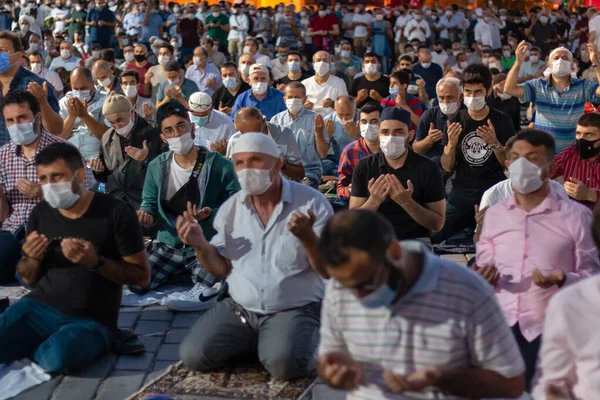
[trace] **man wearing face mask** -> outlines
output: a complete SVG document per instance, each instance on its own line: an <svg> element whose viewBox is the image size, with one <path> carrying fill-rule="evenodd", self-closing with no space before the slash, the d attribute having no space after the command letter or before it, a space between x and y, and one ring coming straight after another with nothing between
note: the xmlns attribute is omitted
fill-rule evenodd
<svg viewBox="0 0 600 400"><path fill-rule="evenodd" d="M419 8L412 10L413 19L409 20L406 25L404 29L404 35L408 41L418 40L421 44L425 42L431 37L431 31L429 23L426 20L422 18L422 12Z"/></svg>
<svg viewBox="0 0 600 400"><path fill-rule="evenodd" d="M448 260L438 258L418 242L397 240L392 224L378 213L362 210L338 212L324 228L319 243L320 252L332 279L327 289L323 307L317 373L331 387L352 392L350 398L381 399L406 399L409 392L424 398L446 397L455 398L516 398L522 395L524 366L517 347L491 289L472 272ZM432 366L428 360L431 354L446 354ZM457 324L465 324L469 329L455 329ZM442 303L444 311L439 311Z"/></svg>
<svg viewBox="0 0 600 400"><path fill-rule="evenodd" d="M125 96L131 103L135 111L143 118L150 122L155 122L155 111L154 104L151 99L140 97L138 94L139 83L140 79L138 73L134 70L126 70L119 77L121 87Z"/></svg>
<svg viewBox="0 0 600 400"><path fill-rule="evenodd" d="M249 21L248 16L240 12L240 4L235 4L231 14L229 17L229 25L230 29L227 38L229 55L235 60L242 54L242 50L249 30Z"/></svg>
<svg viewBox="0 0 600 400"><path fill-rule="evenodd" d="M96 91L91 71L84 67L78 67L71 72L70 81L72 89L60 101L60 115L64 120L64 125L61 137L71 142L82 154L85 159L98 158L101 138L108 129L102 113L102 107L107 96L103 91ZM88 170L91 179L92 172Z"/></svg>
<svg viewBox="0 0 600 400"><path fill-rule="evenodd" d="M141 230L134 211L129 205L108 195L91 192L86 188L84 166L80 153L71 144L55 143L45 147L34 158L44 198L32 211L27 226L28 235L17 268L22 281L33 289L28 295L1 315L0 337L4 345L0 357L3 364L28 356L45 370L52 373L71 374L85 367L110 350L117 330L117 320L124 284L148 285L150 276L147 255L143 245Z"/></svg>
<svg viewBox="0 0 600 400"><path fill-rule="evenodd" d="M62 42L60 46L60 56L53 59L49 67L51 70L55 70L60 67L64 68L70 72L74 69L82 64L82 59L73 55L73 48L71 44L67 42Z"/></svg>
<svg viewBox="0 0 600 400"><path fill-rule="evenodd" d="M561 151L575 143L575 135L577 120L584 112L585 102L600 103L600 87L597 82L571 77L573 56L569 50L563 47L556 48L550 54L547 66L552 71L549 77L530 80L519 85L518 80L519 71L526 57L528 46L523 40L519 45L516 51L516 61L514 66L508 74L504 87L504 91L517 98L523 103L533 102L536 106L535 128L549 132L555 138L557 151ZM599 64L598 55L594 47L589 45L590 59L593 65ZM600 68L594 67L596 75L600 77Z"/></svg>
<svg viewBox="0 0 600 400"><path fill-rule="evenodd" d="M593 209L598 202L600 189L600 115L597 113L589 113L580 117L577 123L576 136L576 145L568 147L556 156L554 160L557 168L553 175L553 179L557 177L562 176L565 182L564 186L571 198Z"/></svg>
<svg viewBox="0 0 600 400"><path fill-rule="evenodd" d="M500 30L505 27L506 23L502 20L489 9L482 10L482 19L478 16L474 30L474 39L480 47L485 46L490 46L492 50L497 50L502 47L500 34Z"/></svg>
<svg viewBox="0 0 600 400"><path fill-rule="evenodd" d="M280 41L280 44L277 49L277 56L272 62L272 68L275 81L277 81L285 77L288 73L288 69L287 58L290 51L289 45L285 41Z"/></svg>
<svg viewBox="0 0 600 400"><path fill-rule="evenodd" d="M432 63L432 57L431 52L428 48L421 46L418 51L419 63L414 65L412 68L413 73L420 76L425 82L425 86L429 99L434 99L436 96L436 84L443 76L443 69L438 64Z"/></svg>
<svg viewBox="0 0 600 400"><path fill-rule="evenodd" d="M474 207L478 204L484 192L492 186L505 179L504 170L505 153L503 145L514 134L513 121L505 114L486 105L486 96L490 95L492 88L492 77L489 69L481 64L468 66L463 73L463 102L467 108L458 112L448 123L442 139L444 150L440 160L443 170L448 173L455 171L452 190L448 196L448 208L443 229L432 237L433 243L440 243L467 228L475 229Z"/></svg>
<svg viewBox="0 0 600 400"><path fill-rule="evenodd" d="M207 63L211 63L220 68L222 66L227 62L227 60L224 54L217 50L216 50L219 46L215 47L215 42L219 43L208 37L207 37L202 40L202 46L205 50L207 55Z"/></svg>
<svg viewBox="0 0 600 400"><path fill-rule="evenodd" d="M158 64L150 67L144 77L145 81L145 93L151 93L153 99L156 99L158 95L160 85L167 80L165 68L166 64L173 60L174 48L169 44L165 43L161 43L158 51L157 58Z"/></svg>
<svg viewBox="0 0 600 400"><path fill-rule="evenodd" d="M453 78L443 78L436 83L436 90L438 105L425 111L421 117L419 124L417 128L415 141L413 144L413 151L424 155L439 163L444 149L442 139L447 127L447 121L453 118L463 106L462 95L463 89L460 80Z"/></svg>
<svg viewBox="0 0 600 400"><path fill-rule="evenodd" d="M319 51L313 55L313 65L316 75L301 82L306 88L308 100L314 105L313 110L323 116L330 114L333 110L335 101L339 96L348 95L346 84L341 78L331 75L331 67L329 54L323 51Z"/></svg>
<svg viewBox="0 0 600 400"><path fill-rule="evenodd" d="M277 114L286 110L283 93L269 86L269 72L266 66L258 63L251 66L249 72L249 77L251 89L243 93L236 99L230 116L233 121L236 111L245 107L255 107L261 110L264 116L270 119Z"/></svg>
<svg viewBox="0 0 600 400"><path fill-rule="evenodd" d="M250 83L250 79L249 75L250 71L250 67L256 63L256 59L253 55L249 53L244 53L239 59L238 70L241 75L241 80L247 83Z"/></svg>
<svg viewBox="0 0 600 400"><path fill-rule="evenodd" d="M230 297L220 302L200 318L192 328L180 347L180 356L186 368L197 371L209 371L225 366L234 356L257 351L262 364L274 378L285 381L310 375L314 373L320 305L324 290L324 268L317 248L318 234L333 212L327 200L317 191L281 177L282 160L276 142L267 135L255 132L243 134L234 144L232 154L236 171L242 190L231 198L219 209L213 225L217 233L209 243L205 231L187 212L177 222L178 233L183 242L194 249L201 264L216 278L227 279ZM240 237L247 239L247 251L238 252L230 241Z"/></svg>
<svg viewBox="0 0 600 400"><path fill-rule="evenodd" d="M301 82L309 78L311 76L301 67L302 61L302 55L296 51L292 51L288 53L286 58L287 68L287 74L283 77L275 82L275 86L280 90L283 91L288 83L293 82Z"/></svg>
<svg viewBox="0 0 600 400"><path fill-rule="evenodd" d="M499 74L494 76L492 82L493 86L493 90L486 98L486 103L489 107L502 112L509 116L513 124L515 133L521 130L521 105L518 99L513 97L504 91L506 76L505 74Z"/></svg>
<svg viewBox="0 0 600 400"><path fill-rule="evenodd" d="M139 209L142 199L142 192L148 164L161 152L161 143L158 130L136 114L130 101L124 96L111 91L102 108L102 113L106 122L112 126L102 137L98 158L92 159L89 164L97 181L106 183L106 192L128 203L135 209Z"/></svg>
<svg viewBox="0 0 600 400"><path fill-rule="evenodd" d="M221 68L221 77L223 84L212 96L213 102L213 108L218 110L223 113L230 115L232 111L234 103L238 96L252 88L245 81L241 79L240 73L235 63L227 62Z"/></svg>
<svg viewBox="0 0 600 400"><path fill-rule="evenodd" d="M30 61L31 67L32 72L47 80L53 87L57 96L61 96L63 92L64 87L62 83L58 74L54 71L48 69L44 67L44 59L41 53L34 52L28 55Z"/></svg>
<svg viewBox="0 0 600 400"><path fill-rule="evenodd" d="M208 27L208 36L217 40L222 49L227 49L228 42L227 41L228 32L230 31L229 18L225 13L221 12L218 5L213 5L210 14L206 16L205 21L205 26Z"/></svg>
<svg viewBox="0 0 600 400"><path fill-rule="evenodd" d="M158 110L162 105L166 104L172 100L175 100L181 103L188 108L188 100L192 94L199 91L198 86L191 80L183 77L183 72L178 62L174 60L170 60L164 67L165 70L166 80L159 85L156 108Z"/></svg>
<svg viewBox="0 0 600 400"><path fill-rule="evenodd" d="M118 78L114 76L109 63L103 60L99 60L94 63L92 68L92 72L96 80L98 90L102 90L106 93L115 92L123 95L123 92Z"/></svg>
<svg viewBox="0 0 600 400"><path fill-rule="evenodd" d="M0 218L3 222L0 227L0 257L2 261L0 271L0 284L15 282L15 269L21 253L21 242L25 235L25 226L32 209L40 200L42 193L36 171L34 159L36 154L46 146L61 141L57 137L48 133L42 126L40 104L32 94L25 91L14 91L3 97L1 105L2 113L11 141L0 148Z"/></svg>
<svg viewBox="0 0 600 400"><path fill-rule="evenodd" d="M96 6L89 11L86 20L86 24L89 28L89 39L90 43L99 43L102 48L110 48L110 42L112 34L116 24L115 14L106 6L107 0L96 0Z"/></svg>
<svg viewBox="0 0 600 400"><path fill-rule="evenodd" d="M327 13L328 4L324 2L319 2L317 14L312 17L308 26L307 36L313 39L313 51L323 50L327 49L331 50L335 44L333 42L339 34L339 21L335 16Z"/></svg>
<svg viewBox="0 0 600 400"><path fill-rule="evenodd" d="M147 93L144 83L145 76L153 65L146 59L147 55L147 49L145 45L139 44L134 47L134 60L127 65L126 69L131 70L135 70L138 74L141 80L138 86L138 96L145 97L150 97L151 93L151 88Z"/></svg>
<svg viewBox="0 0 600 400"><path fill-rule="evenodd" d="M317 141L317 149L319 153L323 167L323 174L327 176L335 176L338 170L340 157L343 150L347 145L360 138L360 131L357 120L358 116L356 102L353 97L344 95L337 98L335 105L335 111L323 119L323 124L319 115L315 120L315 130Z"/></svg>
<svg viewBox="0 0 600 400"><path fill-rule="evenodd" d="M194 141L197 146L202 146L212 151L218 152L223 155L226 155L227 143L236 130L234 125L227 114L221 112L213 109L213 99L207 94L202 92L198 92L191 95L189 101L189 108L192 114L191 119L195 126L195 139Z"/></svg>
<svg viewBox="0 0 600 400"><path fill-rule="evenodd" d="M160 155L149 164L143 189L142 203L137 214L142 226L151 227L160 222L157 237L148 247L148 251L152 275L148 290L155 290L161 285L179 276L190 276L194 286L191 290L170 295L163 300L162 304L179 311L189 311L205 309L214 305L217 295L222 287L209 272L200 265L193 250L185 246L177 236L176 218L188 209L191 218L200 223L207 236L211 237L216 233L212 227L215 216L218 210L227 199L240 189L231 163L217 153L194 145L195 125L190 121L188 110L174 100L160 108L156 113L162 141L168 144L170 151ZM144 289L137 287L133 291L143 291Z"/></svg>
<svg viewBox="0 0 600 400"><path fill-rule="evenodd" d="M338 55L338 61L336 67L337 71L339 71L353 78L358 73L362 72L362 59L357 56L352 54L352 44L348 41L345 40L341 42L340 52Z"/></svg>
<svg viewBox="0 0 600 400"><path fill-rule="evenodd" d="M369 52L364 55L363 66L364 75L360 77L353 79L349 94L356 98L357 107L361 107L367 103L373 101L380 103L383 99L389 95L389 91L390 81L388 77L381 74L380 71L381 65L379 55Z"/></svg>
<svg viewBox="0 0 600 400"><path fill-rule="evenodd" d="M523 83L529 80L537 78L542 76L543 71L546 67L546 64L540 60L541 50L537 47L532 47L529 51L529 60L522 63L521 67L519 71L518 79L518 83ZM516 56L515 59L516 62Z"/></svg>
<svg viewBox="0 0 600 400"><path fill-rule="evenodd" d="M199 90L206 93L211 96L217 90L222 86L222 82L220 73L218 67L211 63L208 63L207 54L206 50L202 47L198 47L194 50L193 65L186 70L185 77L186 78L196 83Z"/></svg>
<svg viewBox="0 0 600 400"><path fill-rule="evenodd" d="M550 23L550 18L547 10L540 11L539 19L533 19L530 35L535 39L535 43L538 44L542 51L543 56L547 54L558 44L557 33L554 24Z"/></svg>
<svg viewBox="0 0 600 400"><path fill-rule="evenodd" d="M438 231L443 227L446 208L446 203L442 176L438 166L426 157L414 152L408 145L414 136L414 131L410 130L410 115L407 111L395 108L388 108L383 111L379 128L379 143L381 151L360 161L355 168L352 178L352 191L350 201L350 209L368 209L380 212L391 222L399 239L418 239L428 243L430 234Z"/></svg>
<svg viewBox="0 0 600 400"><path fill-rule="evenodd" d="M344 148L340 157L338 172L338 181L336 191L339 199L347 206L350 199L352 184L352 178L354 170L360 160L378 152L380 148L378 133L381 115L383 109L381 105L375 102L371 102L360 108L359 125L361 138L349 144Z"/></svg>
<svg viewBox="0 0 600 400"><path fill-rule="evenodd" d="M252 55L255 59L255 64L261 64L267 67L271 68L272 66L271 61L269 57L258 52L259 48L259 45L256 39L247 39L244 46L243 51L243 55L248 54ZM241 57L240 60L241 63Z"/></svg>
<svg viewBox="0 0 600 400"><path fill-rule="evenodd" d="M546 132L528 129L518 133L507 161L510 180L514 195L487 209L480 239L477 243L477 265L475 269L495 288L496 296L517 341L526 365L526 380L528 391L535 371L536 360L540 345L545 310L552 295L565 286L586 278L600 271L599 257L590 232L591 212L585 207L572 201L562 199L555 191L550 189L548 179L556 171L553 162L555 147L553 138Z"/></svg>

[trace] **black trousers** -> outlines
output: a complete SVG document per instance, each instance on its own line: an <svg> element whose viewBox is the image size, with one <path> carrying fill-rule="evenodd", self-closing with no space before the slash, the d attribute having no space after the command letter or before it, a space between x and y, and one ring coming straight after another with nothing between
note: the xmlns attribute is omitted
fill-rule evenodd
<svg viewBox="0 0 600 400"><path fill-rule="evenodd" d="M526 391L531 392L531 384L535 374L537 359L541 344L541 335L530 342L523 336L518 323L511 328L516 340L525 363L526 367L525 377L526 381Z"/></svg>

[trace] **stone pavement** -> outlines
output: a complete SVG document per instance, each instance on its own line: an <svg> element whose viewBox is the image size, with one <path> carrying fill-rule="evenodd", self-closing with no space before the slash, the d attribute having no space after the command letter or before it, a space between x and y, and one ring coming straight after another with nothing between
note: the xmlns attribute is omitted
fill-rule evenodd
<svg viewBox="0 0 600 400"><path fill-rule="evenodd" d="M13 400L123 400L137 391L146 383L161 374L166 368L179 361L179 345L189 329L202 313L174 313L161 306L122 308L119 317L119 327L134 330L146 347L146 354L137 356L117 356L111 353L103 357L88 368L72 376L58 376L13 398ZM345 393L331 389L322 383L318 383L312 392L312 400L341 400L346 398ZM442 258L450 259L464 265L472 255L443 255ZM215 398L200 397L205 400L220 400Z"/></svg>

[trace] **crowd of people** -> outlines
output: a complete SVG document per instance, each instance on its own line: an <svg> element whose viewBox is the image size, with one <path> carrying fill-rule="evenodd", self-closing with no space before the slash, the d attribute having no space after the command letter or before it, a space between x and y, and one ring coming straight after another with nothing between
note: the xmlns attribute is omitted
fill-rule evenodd
<svg viewBox="0 0 600 400"><path fill-rule="evenodd" d="M48 372L74 373L119 344L122 351L133 335L116 327L123 289L143 296L169 284L187 284L186 288L168 295L160 303L175 311L204 311L180 347L183 365L195 371L216 370L243 353L253 353L275 379L289 380L318 373L330 386L348 391L350 398L517 398L526 390L536 399L600 399L597 329L600 300L600 205L600 16L596 8L517 10L410 5L374 7L361 4L278 5L274 8L227 2L178 4L162 1L0 0L0 284L20 283L31 292L0 314L0 364L28 356ZM477 253L466 268L436 256L443 250Z"/></svg>

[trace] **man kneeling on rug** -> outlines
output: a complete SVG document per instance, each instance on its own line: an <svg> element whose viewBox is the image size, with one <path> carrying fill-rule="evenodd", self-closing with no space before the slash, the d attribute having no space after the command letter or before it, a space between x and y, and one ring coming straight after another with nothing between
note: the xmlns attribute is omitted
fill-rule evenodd
<svg viewBox="0 0 600 400"><path fill-rule="evenodd" d="M281 175L282 161L275 141L269 136L259 133L246 133L233 144L232 159L242 190L230 198L221 206L214 220L214 227L217 232L210 242L206 240L202 228L187 211L177 222L178 234L183 242L193 247L200 262L215 278L227 279L230 297L220 302L197 321L182 344L179 353L187 368L199 371L210 371L223 366L235 356L258 351L260 361L271 375L280 380L288 380L313 374L320 319L320 307L324 292L323 277L327 277L317 249L318 235L333 212L327 200L317 191L301 184L284 179Z"/></svg>
<svg viewBox="0 0 600 400"><path fill-rule="evenodd" d="M123 284L149 285L150 273L146 252L143 245L141 229L135 211L128 204L111 196L89 191L85 186L86 176L82 156L74 146L68 143L55 143L45 147L34 157L44 199L33 210L28 220L26 241L23 247L23 255L16 267L25 285L33 286L31 293L7 309L0 317L0 364L29 357L47 371L67 374L83 368L110 349L116 329Z"/></svg>

